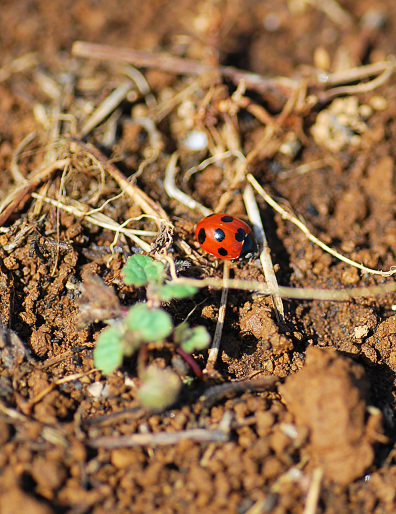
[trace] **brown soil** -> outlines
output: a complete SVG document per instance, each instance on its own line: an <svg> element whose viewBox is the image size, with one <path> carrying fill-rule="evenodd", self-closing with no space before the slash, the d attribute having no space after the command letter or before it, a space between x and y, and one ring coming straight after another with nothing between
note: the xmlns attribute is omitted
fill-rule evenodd
<svg viewBox="0 0 396 514"><path fill-rule="evenodd" d="M249 170L265 189L304 222L314 235L344 255L371 268L388 269L396 262L395 176L396 90L393 76L376 88L362 87L373 75L340 84L359 88L330 94L331 86L311 82L318 72L345 72L351 68L383 61L396 53L396 3L392 0L343 0L336 2L254 1L63 1L18 0L2 4L0 20L1 67L0 74L0 196L2 225L0 236L0 513L125 512L292 513L396 512L395 416L396 324L391 293L344 301L285 300L285 323L277 321L270 299L239 290L230 290L216 378L197 378L170 344L146 357L161 367L168 366L189 377L173 408L153 414L140 406L136 393L139 382L135 358L126 359L122 368L106 377L93 366L93 350L104 323L92 323L80 330L77 320L82 281L92 273L100 275L126 307L143 299L141 290L123 285L120 274L127 257L141 249L123 234L113 244L115 232L56 204L93 210L105 204L100 212L119 224L142 215L142 207L121 191L118 181L90 152L95 147L152 200L153 210L162 208L175 228L170 246L160 238L156 245L174 258L182 275L198 278L221 277L223 268L199 249L192 234L200 215L166 194L163 174L172 152L180 151L178 187L214 211L223 201L222 210L246 219L242 196L245 179L234 175L239 160L220 160L183 181L183 174L212 155L235 149L250 157ZM285 80L266 92L242 87L214 72L181 75L156 68L127 71L132 79L131 93L97 125L85 131L84 124L103 101L127 79L124 63L71 57L71 45L76 39L159 53L213 65L229 65L271 77L280 76L309 84L308 95L301 86L301 102L285 103L291 94ZM361 272L329 255L260 199L259 205L279 284L332 290L389 283L393 279ZM214 335L220 299L220 292L207 287L193 298L165 305L176 323L203 324ZM259 260L230 265L233 278L264 281ZM193 152L184 142L193 129L208 135L208 148ZM193 433L213 437L212 441L190 436L162 446L154 435ZM158 231L156 223L145 218L130 222L128 228ZM208 352L194 354L195 362L203 369ZM114 296L103 291L111 317ZM25 192L8 203L16 187ZM156 236L141 236L149 245ZM147 435L139 440L128 436Z"/></svg>

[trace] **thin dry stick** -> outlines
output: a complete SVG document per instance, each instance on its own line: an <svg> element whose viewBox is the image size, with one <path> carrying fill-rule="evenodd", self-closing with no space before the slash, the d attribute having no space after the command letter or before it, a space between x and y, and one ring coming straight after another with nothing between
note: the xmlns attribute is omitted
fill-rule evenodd
<svg viewBox="0 0 396 514"><path fill-rule="evenodd" d="M215 385L205 390L203 394L199 397L198 402L205 409L209 408L225 398L229 398L238 395L242 394L248 391L252 391L259 392L267 390L271 388L279 381L279 377L275 375L270 375L259 378L251 379L246 379L238 381L233 381Z"/></svg>
<svg viewBox="0 0 396 514"><path fill-rule="evenodd" d="M169 222L168 216L161 206L157 203L153 201L150 197L134 184L130 183L122 173L115 165L108 161L104 155L95 147L90 144L86 144L79 142L80 145L86 148L88 152L92 154L105 168L109 174L113 177L122 189L124 191L140 206L144 213L152 216L159 228L163 221Z"/></svg>
<svg viewBox="0 0 396 514"><path fill-rule="evenodd" d="M59 201L36 193L32 193L32 197L43 201L67 212L71 213L75 216L84 218L88 222L101 227L112 231L117 234L122 233L132 240L146 252L150 252L151 246L147 243L138 237L139 235L144 236L156 236L155 232L141 230L129 229L125 228L125 225L132 220L128 220L121 225L102 213L96 211L89 215L83 210L75 206L71 206L64 204Z"/></svg>
<svg viewBox="0 0 396 514"><path fill-rule="evenodd" d="M365 93L373 90L379 87L388 81L394 72L394 66L391 66L386 69L378 76L374 79L368 82L364 83L360 83L356 85L346 86L342 86L331 89L327 91L322 92L318 94L318 98L321 102L325 103L335 97L343 95L356 95L360 93Z"/></svg>
<svg viewBox="0 0 396 514"><path fill-rule="evenodd" d="M8 79L12 74L21 72L33 67L39 65L40 61L39 55L35 52L31 52L23 55L6 64L0 68L0 83Z"/></svg>
<svg viewBox="0 0 396 514"><path fill-rule="evenodd" d="M155 97L152 93L149 85L146 79L142 73L135 67L130 66L126 66L123 71L125 75L129 77L134 83L137 89L141 95L144 99L148 108L155 108L157 104L157 101Z"/></svg>
<svg viewBox="0 0 396 514"><path fill-rule="evenodd" d="M211 156L203 161L198 165L192 167L184 173L183 180L183 184L186 184L194 174L205 169L206 167L219 161L233 157L237 157L241 160L245 160L245 158L241 152L237 151L228 150L226 152Z"/></svg>
<svg viewBox="0 0 396 514"><path fill-rule="evenodd" d="M265 294L273 295L276 294L283 298L290 298L304 300L337 301L346 301L354 298L369 297L396 292L396 282L380 285L332 290L309 288L296 288L281 286L275 289L261 282L255 281L248 281L236 279L229 279L227 283L229 289L236 289L248 291L256 291ZM192 279L183 277L175 280L183 284L199 288L210 287L217 289L222 289L223 285L223 281L214 278L198 279Z"/></svg>
<svg viewBox="0 0 396 514"><path fill-rule="evenodd" d="M77 136L80 139L82 139L106 118L126 97L132 86L132 82L129 80L122 84L113 91L109 95L95 110L84 123Z"/></svg>
<svg viewBox="0 0 396 514"><path fill-rule="evenodd" d="M67 376L57 380L52 383L45 389L39 393L34 397L28 401L28 406L31 407L39 402L48 394L53 390L59 385L69 382L77 380L82 377L87 376L98 371L96 368L85 372L79 373Z"/></svg>
<svg viewBox="0 0 396 514"><path fill-rule="evenodd" d="M261 250L260 255L260 260L266 281L270 287L277 288L278 284L272 262L270 250L260 215L256 200L254 196L252 185L248 184L245 188L243 195L243 197L247 213L252 224L256 240ZM282 301L280 297L273 294L272 299L275 312L278 322L284 322L284 310Z"/></svg>
<svg viewBox="0 0 396 514"><path fill-rule="evenodd" d="M339 3L334 0L305 0L305 2L310 4L314 7L326 14L333 23L336 24L345 29L352 27L353 23L353 18L349 12L348 12L339 5Z"/></svg>
<svg viewBox="0 0 396 514"><path fill-rule="evenodd" d="M43 182L49 179L52 174L58 169L62 169L70 163L70 158L58 160L52 163L44 169L27 179L28 182L23 187L13 191L4 201L0 209L0 226L2 226L16 209L21 202L27 197Z"/></svg>
<svg viewBox="0 0 396 514"><path fill-rule="evenodd" d="M369 77L381 74L388 69L395 70L395 61L390 59L390 60L352 68L329 74L324 74L321 71L318 77L316 85L320 84L327 87L332 86L349 83L350 82L356 82Z"/></svg>
<svg viewBox="0 0 396 514"><path fill-rule="evenodd" d="M384 276L390 276L396 273L396 267L394 266L388 271L376 270L366 267L342 255L328 246L313 235L305 225L293 215L289 213L270 197L251 174L247 174L247 179L267 203L282 216L282 218L292 222L294 224L303 232L310 241L317 245L325 251L340 260L348 264L357 268L366 273L374 274Z"/></svg>
<svg viewBox="0 0 396 514"><path fill-rule="evenodd" d="M215 333L212 344L211 349L210 347L207 363L205 368L204 373L210 374L213 373L216 362L218 357L222 333L223 330L225 317L228 294L229 265L229 261L224 261L223 274L223 281L222 292L218 316Z"/></svg>
<svg viewBox="0 0 396 514"><path fill-rule="evenodd" d="M37 134L35 131L33 131L23 138L23 139L19 144L13 154L12 159L10 165L10 171L14 179L17 184L26 184L27 180L20 170L18 163L19 157L26 147L36 138Z"/></svg>
<svg viewBox="0 0 396 514"><path fill-rule="evenodd" d="M139 434L135 434L124 436L105 436L94 439L87 440L87 445L93 448L105 448L110 449L131 447L154 446L159 446L174 445L183 440L188 440L195 441L199 443L216 442L225 442L229 440L229 435L221 430L208 430L199 428L187 430L180 432L175 432Z"/></svg>
<svg viewBox="0 0 396 514"><path fill-rule="evenodd" d="M226 412L219 424L217 429L205 429L201 428L186 430L178 432L144 433L135 434L123 436L105 436L94 439L90 439L86 442L90 447L97 448L106 448L111 449L128 447L157 446L173 445L178 443L183 440L189 440L201 443L214 442L225 442L229 440L229 436L232 416L230 412Z"/></svg>
<svg viewBox="0 0 396 514"><path fill-rule="evenodd" d="M330 165L331 161L330 157L325 157L325 158L314 161L304 164L298 166L293 169L281 172L278 175L279 178L283 180L310 172Z"/></svg>
<svg viewBox="0 0 396 514"><path fill-rule="evenodd" d="M201 76L186 87L169 98L166 98L160 102L157 106L151 109L149 113L152 118L157 122L163 120L177 105L182 103L186 99L190 98L197 90L202 89L202 83L203 81Z"/></svg>
<svg viewBox="0 0 396 514"><path fill-rule="evenodd" d="M138 67L154 68L173 73L187 75L201 75L207 72L218 71L226 78L238 85L241 80L244 80L247 88L255 90L259 92L266 92L271 91L285 98L291 91L297 87L298 82L284 77L274 78L269 78L253 73L231 67L223 66L210 66L197 61L175 57L162 53L153 53L123 48L118 48L105 45L89 43L82 41L75 41L72 46L72 55L79 57L101 59L128 63Z"/></svg>
<svg viewBox="0 0 396 514"><path fill-rule="evenodd" d="M318 467L313 470L312 479L309 490L307 495L305 504L303 514L314 514L317 512L317 508L320 495L321 482L323 475L323 468Z"/></svg>
<svg viewBox="0 0 396 514"><path fill-rule="evenodd" d="M28 417L24 414L21 413L14 409L12 409L3 404L4 403L0 401L0 413L8 417L14 422L19 422L25 423L28 421Z"/></svg>
<svg viewBox="0 0 396 514"><path fill-rule="evenodd" d="M178 153L174 152L168 162L165 172L164 188L169 197L173 198L189 208L194 210L198 210L203 216L207 216L211 214L211 210L207 208L183 192L176 186L175 181L175 176L177 168L176 165L178 157Z"/></svg>

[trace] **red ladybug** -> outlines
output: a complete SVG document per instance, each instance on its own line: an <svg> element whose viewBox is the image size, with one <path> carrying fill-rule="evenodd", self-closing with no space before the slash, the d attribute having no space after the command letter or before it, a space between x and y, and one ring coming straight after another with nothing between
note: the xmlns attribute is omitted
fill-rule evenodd
<svg viewBox="0 0 396 514"><path fill-rule="evenodd" d="M195 236L201 247L207 252L220 259L227 260L232 260L247 257L255 251L256 247L251 228L245 223L239 219L224 213L210 215L202 219L197 225L195 229Z"/></svg>

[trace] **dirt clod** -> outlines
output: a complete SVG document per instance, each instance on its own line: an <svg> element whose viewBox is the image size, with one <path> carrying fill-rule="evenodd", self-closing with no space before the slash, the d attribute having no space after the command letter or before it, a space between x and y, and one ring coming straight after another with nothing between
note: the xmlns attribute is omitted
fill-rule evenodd
<svg viewBox="0 0 396 514"><path fill-rule="evenodd" d="M367 440L365 414L367 406L369 385L362 367L338 355L334 350L323 350L316 348L309 348L307 352L306 364L302 370L287 379L285 385L279 389L289 409L295 416L296 422L309 429L309 443L307 449L312 466L322 466L327 478L339 484L345 484L363 475L364 471L373 463L374 453L371 443Z"/></svg>

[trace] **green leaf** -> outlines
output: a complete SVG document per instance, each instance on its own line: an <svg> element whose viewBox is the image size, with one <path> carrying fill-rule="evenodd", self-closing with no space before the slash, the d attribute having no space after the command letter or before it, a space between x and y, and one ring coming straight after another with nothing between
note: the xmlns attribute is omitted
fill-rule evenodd
<svg viewBox="0 0 396 514"><path fill-rule="evenodd" d="M119 329L112 327L107 327L99 336L96 347L94 351L94 366L102 370L105 374L109 374L121 366L123 359L123 355L122 334Z"/></svg>
<svg viewBox="0 0 396 514"><path fill-rule="evenodd" d="M192 353L197 350L202 350L208 347L211 339L210 335L204 326L199 326L193 328L189 327L187 323L181 323L175 330L175 334L174 338L176 343L180 345L182 349L188 353Z"/></svg>
<svg viewBox="0 0 396 514"><path fill-rule="evenodd" d="M161 281L164 276L164 266L162 262L153 260L150 256L139 254L129 257L123 271L124 278L123 279L125 284L139 287L145 285L151 281Z"/></svg>
<svg viewBox="0 0 396 514"><path fill-rule="evenodd" d="M177 398L181 387L181 383L177 374L168 369L161 369L154 365L150 365L144 372L142 378L143 382L138 392L137 398L145 407L157 410L162 410L174 403Z"/></svg>
<svg viewBox="0 0 396 514"><path fill-rule="evenodd" d="M126 323L129 329L135 332L146 342L153 342L165 339L171 332L173 328L171 317L164 310L156 308L149 309L146 303L140 303L133 306L129 311L125 320Z"/></svg>
<svg viewBox="0 0 396 514"><path fill-rule="evenodd" d="M181 299L187 297L193 296L197 292L197 288L193 286L186 285L170 282L159 288L157 292L161 300L166 301L170 301L172 298L177 299Z"/></svg>

